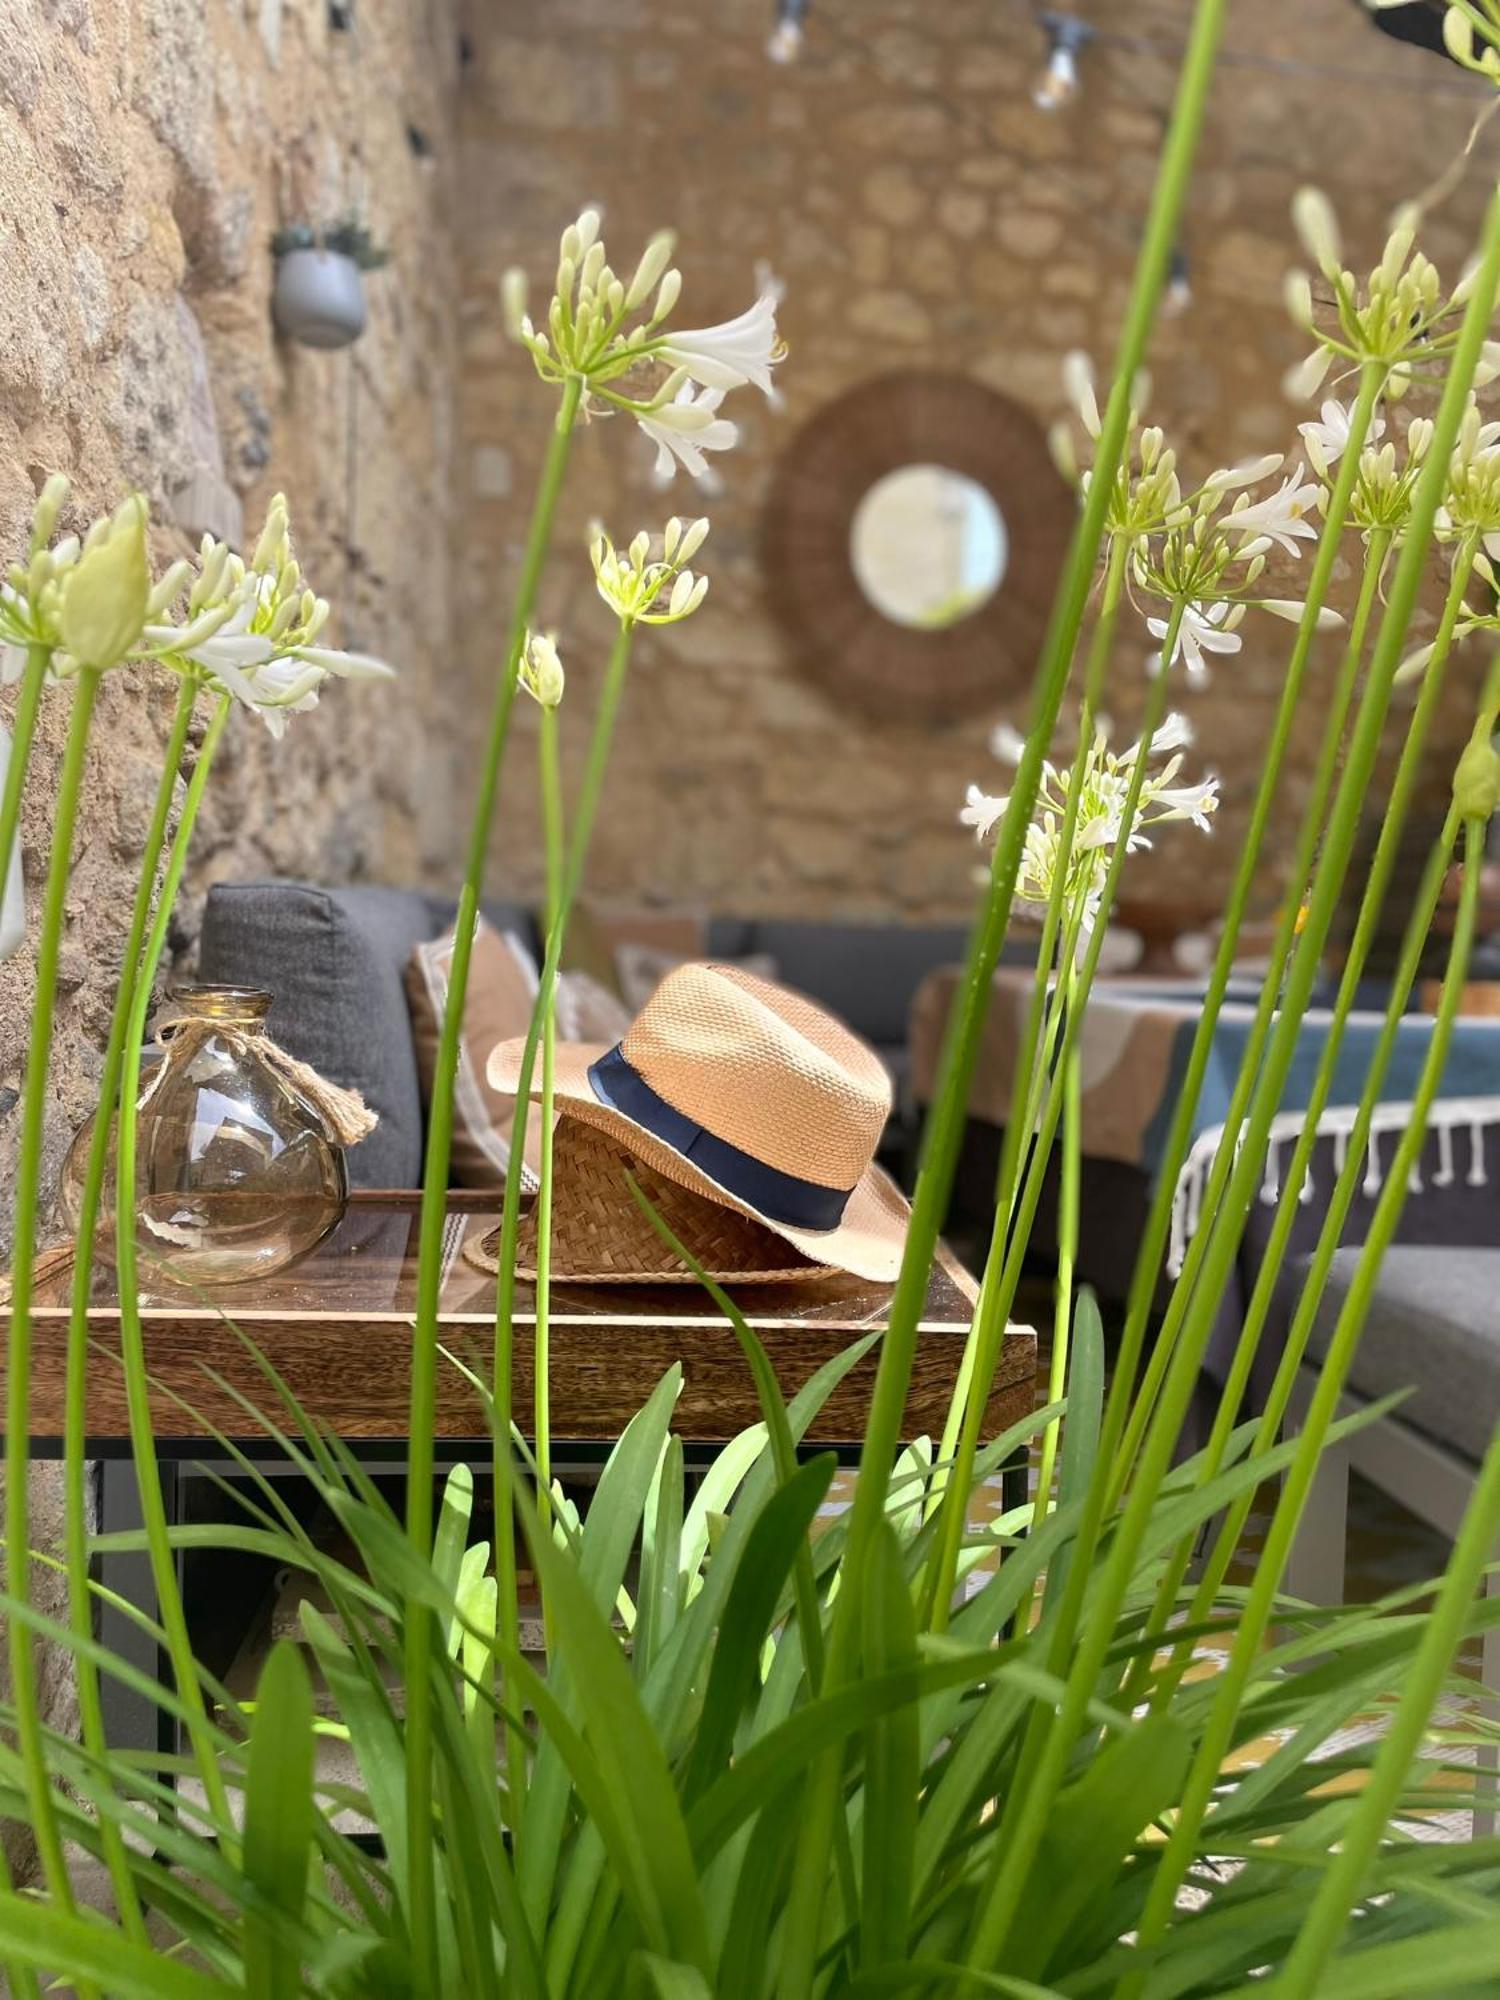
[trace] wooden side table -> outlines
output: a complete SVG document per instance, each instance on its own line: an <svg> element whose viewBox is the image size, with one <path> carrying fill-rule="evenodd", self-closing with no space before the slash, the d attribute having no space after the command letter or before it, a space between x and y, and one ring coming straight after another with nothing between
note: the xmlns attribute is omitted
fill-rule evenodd
<svg viewBox="0 0 1500 2000"><path fill-rule="evenodd" d="M207 1298L142 1277L143 1326L158 1455L168 1507L176 1518L190 1467L232 1464L208 1427L221 1431L262 1470L286 1470L266 1435L249 1424L231 1389L268 1408L270 1392L236 1328L260 1349L310 1414L337 1432L362 1460L398 1471L405 1459L419 1196L361 1192L328 1240L292 1271ZM680 1361L685 1377L673 1424L689 1464L701 1465L760 1415L751 1377L733 1330L698 1285L553 1286L550 1321L553 1457L557 1465L599 1463L670 1364ZM883 1323L891 1289L853 1278L736 1288L736 1300L762 1341L788 1399L824 1364ZM139 1503L130 1451L113 1268L95 1270L87 1408L88 1454L100 1464L99 1520L106 1534L139 1526ZM940 1434L977 1294L974 1281L944 1249L933 1272L903 1429L905 1437ZM495 1279L463 1256L464 1243L495 1227L493 1196L449 1196L439 1340L485 1379L490 1370ZM61 1456L69 1258L54 1258L39 1285L33 1316L32 1451L39 1458ZM809 1428L803 1450L834 1449L845 1464L856 1462L878 1358L878 1346L843 1378ZM487 1458L491 1445L481 1402L457 1367L439 1367L436 1421L439 1465ZM985 1435L995 1436L1035 1407L1036 1339L1029 1328L1008 1333L986 1417ZM523 1426L532 1408L534 1291L523 1282L517 1288L514 1408ZM109 1587L144 1610L156 1609L144 1557L113 1557L107 1563ZM157 1673L156 1655L130 1619L105 1610L105 1642ZM142 1742L144 1702L115 1689L110 1731L116 1740ZM1007 1508L1025 1499L1025 1454L1005 1473Z"/></svg>

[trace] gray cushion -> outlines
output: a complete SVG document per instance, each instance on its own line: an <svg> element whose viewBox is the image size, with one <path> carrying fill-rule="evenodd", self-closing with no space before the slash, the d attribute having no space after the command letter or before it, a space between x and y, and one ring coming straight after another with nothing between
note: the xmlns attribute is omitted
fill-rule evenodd
<svg viewBox="0 0 1500 2000"><path fill-rule="evenodd" d="M1478 1462L1488 1448L1500 1416L1500 1249L1397 1245L1387 1252L1351 1372L1350 1386L1372 1399L1403 1389L1411 1389L1397 1416L1451 1451ZM1353 1277L1360 1252L1350 1249L1337 1251L1312 1338L1312 1352L1323 1356Z"/></svg>
<svg viewBox="0 0 1500 2000"><path fill-rule="evenodd" d="M322 888L290 881L218 885L209 892L200 944L199 971L204 980L260 986L274 994L268 1029L279 1043L335 1083L357 1089L381 1119L373 1133L349 1153L350 1180L359 1187L410 1188L421 1182L423 1111L402 975L414 946L440 929L427 899L417 892L381 887Z"/></svg>

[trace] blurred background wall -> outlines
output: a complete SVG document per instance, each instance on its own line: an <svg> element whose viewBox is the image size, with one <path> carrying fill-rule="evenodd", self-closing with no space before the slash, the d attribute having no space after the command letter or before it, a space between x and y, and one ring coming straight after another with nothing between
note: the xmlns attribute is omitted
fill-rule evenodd
<svg viewBox="0 0 1500 2000"><path fill-rule="evenodd" d="M286 489L308 580L338 606L342 639L400 660L401 692L347 689L274 753L260 722L240 714L227 735L196 840L192 888L180 905L175 951L190 951L202 889L213 876L288 873L330 879L448 873L453 851L453 789L442 773L461 726L435 697L448 683L452 638L448 591L453 459L457 29L449 0L369 0L341 13L309 0L0 0L0 548L22 555L35 491L54 468L75 481L77 518L89 519L135 485L151 497L157 563L184 552L204 529L253 543L269 495ZM57 1101L48 1139L54 1160L91 1104L125 921L172 703L171 691L120 676L101 696L63 957ZM269 312L272 231L302 217L329 222L357 206L395 253L392 268L369 279L370 327L358 345L334 355L293 347L275 338ZM31 963L25 951L0 970L0 1185L6 1184L25 1046ZM53 769L66 724L66 699L47 702L22 837L33 909L47 855Z"/></svg>
<svg viewBox="0 0 1500 2000"><path fill-rule="evenodd" d="M624 538L675 508L712 515L710 597L698 618L641 646L590 875L595 897L795 914L963 915L974 853L954 823L967 780L1005 789L985 742L996 719L1023 720L1021 684L997 684L991 709L947 730L885 725L826 698L777 626L759 557L768 484L801 425L863 378L904 367L956 370L1009 393L1047 425L1063 411L1059 362L1084 347L1108 367L1189 11L1187 0L1126 0L1078 9L1104 32L1082 55L1078 98L1051 114L1031 102L1047 43L1023 0L815 0L800 61L783 69L765 60L771 0L523 0L501 7L472 0L475 62L463 89L461 559L455 576L462 657L476 687L493 667L497 585L515 562L545 427L528 361L505 344L495 309L497 272L520 260L545 299L556 232L586 199L602 203L612 261L625 270L650 229L678 229L684 324L709 324L750 301L760 259L786 284L781 409L744 390L732 399L744 440L721 464L723 496L703 502L684 478L665 496L651 486L652 451L622 419L593 426L576 451L568 560L557 563L546 600L568 650L574 752L605 637L579 550L590 510ZM1392 206L1424 189L1462 146L1484 90L1441 58L1378 33L1357 0L1262 0L1233 10L1183 234L1189 299L1160 322L1150 411L1177 439L1187 482L1226 462L1299 443L1280 377L1305 348L1282 311L1282 280L1297 251L1287 204L1304 180L1331 192L1358 262L1375 260ZM1284 667L1290 628L1250 614L1240 656L1217 665L1210 689L1185 696L1204 764L1224 774L1225 804L1212 841L1170 840L1132 866L1134 893L1215 905L1227 885ZM1492 128L1423 237L1447 274L1466 258L1498 145ZM540 880L528 758L517 755L494 851L514 888ZM1261 902L1272 905L1322 720L1316 699L1299 719L1288 809L1275 828ZM1429 801L1440 808L1481 666L1461 662L1433 757ZM1136 709L1145 633L1130 615L1110 707L1124 730Z"/></svg>

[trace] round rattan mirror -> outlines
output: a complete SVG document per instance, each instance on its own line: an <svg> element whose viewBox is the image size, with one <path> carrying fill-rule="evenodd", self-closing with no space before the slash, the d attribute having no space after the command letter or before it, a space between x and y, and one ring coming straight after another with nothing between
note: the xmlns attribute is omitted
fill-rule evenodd
<svg viewBox="0 0 1500 2000"><path fill-rule="evenodd" d="M1073 495L1052 462L1043 429L1021 405L981 384L952 375L905 372L868 381L820 412L794 438L771 485L765 531L765 563L771 602L797 657L838 698L880 721L938 724L1005 705L1027 689L1076 512Z"/></svg>

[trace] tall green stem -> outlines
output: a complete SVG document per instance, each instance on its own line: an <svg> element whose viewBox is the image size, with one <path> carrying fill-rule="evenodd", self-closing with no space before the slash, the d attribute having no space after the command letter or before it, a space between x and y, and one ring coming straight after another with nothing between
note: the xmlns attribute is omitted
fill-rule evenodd
<svg viewBox="0 0 1500 2000"><path fill-rule="evenodd" d="M958 1449L933 1568L933 1585L925 1607L932 1630L944 1630L950 1615L980 1432L1060 1116L1063 1092L1053 1088L1029 1160L1021 1200L1013 1218L992 1237L990 1257L997 1275L988 1266L980 1300L981 1321L974 1378L970 1385ZM1170 607L1164 636L1162 670L1150 684L1139 755L1135 758L1120 811L1119 831L1110 857L1083 963L1073 983L1073 1006L1062 1010L1061 1072L1063 1076L1079 1045L1085 1008L1097 970L1109 918L1128 853L1149 761L1146 751L1164 716L1174 655L1187 601L1177 598Z"/></svg>
<svg viewBox="0 0 1500 2000"><path fill-rule="evenodd" d="M1126 1318L1101 1432L1100 1459L1114 1459L1123 1432L1137 1405L1135 1390L1140 1358L1166 1246L1177 1179L1193 1137L1194 1120L1236 954L1241 926L1253 889L1293 730L1301 711L1303 682L1321 609L1339 552L1357 479L1360 456L1384 381L1384 371L1376 363L1364 366L1350 420L1350 435L1326 511L1323 529L1309 578L1306 608L1297 633L1211 970L1132 1278ZM1314 865L1326 805L1335 779L1344 727L1358 672L1361 648L1351 639L1330 704L1320 758L1272 954L1263 1007L1256 1018L1226 1125L1225 1172L1273 1009L1282 968L1293 945L1300 892ZM1152 1358L1165 1357L1170 1344L1164 1328ZM1372 594L1379 581L1378 565L1365 570Z"/></svg>
<svg viewBox="0 0 1500 2000"><path fill-rule="evenodd" d="M1447 1679L1500 1532L1500 1435L1498 1431L1483 1463L1434 1606L1426 1615L1422 1644L1405 1679L1401 1701L1386 1730L1372 1768L1347 1821L1300 1932L1277 1977L1267 1983L1266 1993L1285 2000L1316 1991L1329 1961L1349 1923L1349 1914L1405 1789L1435 1707ZM1464 897L1471 937L1483 851L1483 822L1467 822Z"/></svg>
<svg viewBox="0 0 1500 2000"><path fill-rule="evenodd" d="M59 780L51 848L36 955L34 994L19 1134L6 1378L5 1530L7 1588L13 1597L29 1601L29 1468L32 1307L41 1197L42 1158L60 950L65 924L73 842L86 764L88 737L101 677L89 668L78 673ZM75 1909L48 1772L36 1678L32 1628L23 1620L11 1619L8 1638L15 1723L35 1839L49 1890L63 1911ZM38 688L48 663L46 649L34 648L28 660L27 683Z"/></svg>
<svg viewBox="0 0 1500 2000"><path fill-rule="evenodd" d="M1198 1476L1200 1486L1216 1476L1238 1415L1297 1214L1301 1188L1318 1139L1319 1123L1333 1092L1347 1022L1354 1006L1405 831L1407 813L1444 679L1443 672L1472 566L1475 544L1471 541L1458 550L1429 669L1403 745L1335 1001L1284 1186L1280 1206L1260 1267ZM1192 1555L1190 1538L1172 1556L1159 1586L1150 1629L1164 1630ZM1361 1094L1361 1109L1377 1100L1403 1008L1392 993L1383 1040L1366 1076ZM1411 959L1405 990L1409 992L1430 911L1419 936L1410 936L1403 957ZM1136 1692L1151 1673L1151 1655L1143 1650L1132 1671L1130 1690ZM1254 1498L1247 1495L1230 1513L1242 1517ZM1268 1445L1277 1434L1263 1420L1260 1435ZM1170 1673L1159 1681L1159 1702L1171 1684Z"/></svg>
<svg viewBox="0 0 1500 2000"><path fill-rule="evenodd" d="M160 859L198 691L195 680L181 680L144 847L139 877L122 954L120 975L105 1052L79 1210L70 1293L64 1417L65 1537L71 1627L81 1640L92 1638L94 1602L90 1581L85 1468L89 1345L88 1318L96 1237L114 1127L124 1052ZM138 1942L145 1942L145 1925L121 1830L107 1814L98 1826L114 1894L127 1932ZM108 1771L98 1669L82 1648L74 1657L82 1740L99 1761L101 1777Z"/></svg>
<svg viewBox="0 0 1500 2000"><path fill-rule="evenodd" d="M1007 929L1025 833L1035 801L1045 749L1052 739L1105 528L1111 492L1127 437L1132 397L1177 235L1193 159L1207 104L1227 0L1200 0L1193 22L1137 263L1091 479L1039 660L1029 738L992 861L990 887L970 944L960 996L945 1038L935 1105L926 1133L902 1268L891 1302L851 1514L846 1560L853 1587L839 1595L825 1686L835 1688L847 1678L855 1658L857 1613L866 1555L884 1511L937 1239L946 1213L994 970ZM826 1859L839 1800L841 1759L828 1752L810 1772L777 1988L783 2000L799 2000L810 1989L820 1936Z"/></svg>
<svg viewBox="0 0 1500 2000"><path fill-rule="evenodd" d="M517 669L548 547L584 385L572 377L564 385L534 507L515 598L505 663L496 685L455 921L447 997L438 1043L424 1163L410 1388L406 1532L424 1560L432 1543L438 1321L457 1062L474 936L502 763L517 686ZM435 1620L431 1611L409 1600L405 1608L408 1900L414 1984L418 2000L435 2000L437 1976L430 1671L436 1650ZM497 1553L505 1538L497 1529Z"/></svg>
<svg viewBox="0 0 1500 2000"><path fill-rule="evenodd" d="M0 883L4 879L17 836L24 785L49 659L46 648L28 648L26 663L19 685L17 705L12 725L10 754L0 799Z"/></svg>
<svg viewBox="0 0 1500 2000"><path fill-rule="evenodd" d="M528 1029L518 1077L500 1234L492 1386L497 1446L494 1461L498 1622L501 1635L512 1645L518 1643L518 1611L515 1555L514 1462L508 1443L512 1418L516 1261L520 1219L521 1167L530 1110L530 1088L545 1024L553 1019L558 975L567 924L582 883L629 666L635 630L634 620L622 620L608 659L573 821L573 829L549 930L536 1005ZM524 1759L525 1748L518 1731L508 1737L508 1759ZM525 1769L522 1762L508 1764L513 1772Z"/></svg>
<svg viewBox="0 0 1500 2000"><path fill-rule="evenodd" d="M1017 1054L1010 1111L1004 1134L996 1185L996 1214L1007 1226L1014 1209L1022 1146L1034 1135L1045 1080L1050 1071L1050 1053L1040 1064L1037 1059L1055 964L1064 899L1060 889L1046 904L1027 1019ZM1113 643L1130 544L1118 537L1110 545L1100 605L1086 660L1078 739L1058 841L1057 879L1060 886L1068 880L1083 785L1104 678ZM976 1303L944 1425L925 1510L934 1513L948 1484L945 1470L956 1450L977 1354L982 1299Z"/></svg>
<svg viewBox="0 0 1500 2000"><path fill-rule="evenodd" d="M1063 1084L1064 1097L1055 1311L1047 1397L1049 1404L1059 1402L1066 1390L1074 1276L1079 1230L1081 1151L1081 1061L1076 1047L1067 1058ZM1043 1433L1038 1462L1038 1484L1034 1512L1034 1526L1040 1528L1048 1511L1061 1420L1054 1418Z"/></svg>
<svg viewBox="0 0 1500 2000"><path fill-rule="evenodd" d="M1286 1078L1376 758L1390 691L1420 586L1435 515L1446 486L1448 465L1500 281L1500 202L1498 196L1488 218L1483 261L1477 270L1401 551L1322 859L1264 1071L1257 1084L1245 1149L1230 1179L1227 1201L1235 1209L1252 1197L1259 1155ZM1142 1460L1101 1575L1091 1575L1082 1559L1071 1569L1051 1662L1068 1680L1057 1711L1033 1716L1002 1826L995 1881L984 1901L974 1941L980 1964L993 1963L1014 1919L1056 1793L1097 1684L1153 1506L1170 1462L1212 1320L1215 1272L1208 1272L1202 1311L1184 1330ZM1101 1451L1100 1471L1091 1485L1093 1511L1100 1511L1108 1467ZM1090 1590L1090 1622L1078 1633L1085 1580Z"/></svg>
<svg viewBox="0 0 1500 2000"><path fill-rule="evenodd" d="M541 1053L542 1067L539 1144L539 1183L535 1206L536 1246L534 1372L534 1439L537 1473L537 1508L544 1530L550 1519L550 1386L549 1375L550 1251L553 1175L556 1015L555 993L543 1016ZM539 736L539 764L546 863L548 937L559 920L564 860L564 829L559 762L558 717L555 707L542 709Z"/></svg>
<svg viewBox="0 0 1500 2000"><path fill-rule="evenodd" d="M1340 1170L1251 1450L1252 1457L1276 1444L1350 1208L1365 1172L1364 1159L1382 1092L1460 826L1455 808L1434 845L1411 914L1379 1041L1373 1055ZM1255 1338L1268 1312L1276 1284L1261 1274L1247 1314L1244 1362L1238 1352L1224 1389L1204 1457L1206 1466L1221 1464L1240 1407ZM1249 1491L1228 1507L1197 1581L1185 1623L1191 1629L1210 1615L1257 1496ZM1151 1696L1154 1707L1164 1710L1192 1657L1192 1642L1184 1641L1156 1674ZM1281 1197L1289 1231L1310 1149L1302 1142L1317 1129L1310 1112ZM1180 1549L1159 1591L1155 1616L1158 1628L1164 1623L1186 1570L1189 1552ZM1138 1694L1153 1671L1150 1653L1141 1654L1142 1672L1127 1682L1126 1695Z"/></svg>
<svg viewBox="0 0 1500 2000"><path fill-rule="evenodd" d="M121 1342L132 1452L152 1575L168 1652L195 1759L211 1810L226 1830L232 1825L227 1796L209 1728L179 1585L157 1461L150 1406L149 1377L139 1299L136 1205L137 1185L137 1135L141 1059L156 972L165 949L171 916L181 884L194 826L232 702L226 694L217 700L188 785L133 995L121 1059L119 1112L117 1124L115 1208L116 1265Z"/></svg>
<svg viewBox="0 0 1500 2000"><path fill-rule="evenodd" d="M1394 1237L1446 1062L1473 944L1483 846L1483 823L1467 823L1464 882L1440 1005L1410 1114L1317 1378L1294 1459L1288 1469L1187 1781L1178 1813L1141 1916L1138 1935L1143 1952L1164 1932L1198 1843L1246 1687L1253 1674L1293 1542L1371 1302L1386 1251ZM1320 1894L1313 1949L1320 1948L1330 1909ZM1139 1990L1142 1974L1121 1981L1120 1999ZM1291 1994L1314 1990L1303 1985L1281 1989ZM1405 1697L1397 1710L1398 1727L1406 1711ZM1400 1768L1410 1771L1409 1751ZM1347 1918L1348 1899L1339 1908Z"/></svg>
<svg viewBox="0 0 1500 2000"><path fill-rule="evenodd" d="M1348 861L1374 764L1389 697L1428 555L1435 516L1445 494L1450 459L1500 285L1500 193L1498 189L1487 213L1481 262L1477 268L1370 668L1369 679L1271 1049L1256 1091L1244 1152L1229 1181L1225 1205L1230 1217L1242 1213L1252 1196L1263 1145L1289 1069L1300 1023ZM1461 973L1444 989L1447 1025L1440 1010L1408 1132L1404 1135L1341 1317L1325 1364L1299 1452L1287 1477L1188 1780L1180 1813L1155 1876L1140 1931L1143 1946L1168 1923L1232 1732L1234 1712L1267 1625L1282 1570L1332 1409L1324 1390L1336 1397L1360 1321L1349 1317L1354 1300L1368 1301L1386 1243L1396 1227L1451 1031ZM1196 1299L1143 1451L1138 1486L1148 1506L1163 1475L1193 1384L1230 1246L1207 1267L1201 1303ZM1124 1521L1137 1531L1132 1541L1123 1524L1113 1553L1120 1563L1132 1562L1140 1533L1135 1493ZM1117 1611L1122 1587L1116 1575L1093 1609L1101 1625ZM1093 1644L1080 1648L1080 1663L1094 1658Z"/></svg>

